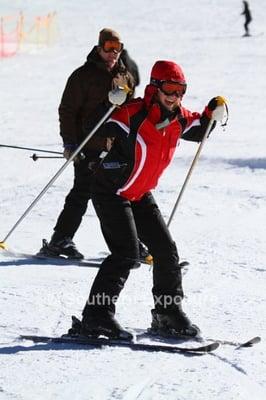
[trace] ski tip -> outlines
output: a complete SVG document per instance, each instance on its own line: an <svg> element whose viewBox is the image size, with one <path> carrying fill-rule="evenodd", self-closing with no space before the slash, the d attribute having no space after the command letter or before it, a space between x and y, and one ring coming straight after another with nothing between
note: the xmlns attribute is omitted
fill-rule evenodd
<svg viewBox="0 0 266 400"><path fill-rule="evenodd" d="M7 246L5 242L1 241L0 242L0 249L7 250Z"/></svg>
<svg viewBox="0 0 266 400"><path fill-rule="evenodd" d="M184 351L184 352L193 353L204 354L212 352L216 350L220 345L220 343L218 342L214 342L207 344L203 344L202 346L196 347L183 347L179 348L181 352Z"/></svg>
<svg viewBox="0 0 266 400"><path fill-rule="evenodd" d="M206 345L206 352L214 351L215 350L220 346L220 343L218 342L214 342L212 343L208 344L210 345Z"/></svg>
<svg viewBox="0 0 266 400"><path fill-rule="evenodd" d="M255 344L259 343L261 341L261 337L257 336L255 337L254 337L246 342L242 343L239 347L239 348L246 347L250 347L254 345Z"/></svg>

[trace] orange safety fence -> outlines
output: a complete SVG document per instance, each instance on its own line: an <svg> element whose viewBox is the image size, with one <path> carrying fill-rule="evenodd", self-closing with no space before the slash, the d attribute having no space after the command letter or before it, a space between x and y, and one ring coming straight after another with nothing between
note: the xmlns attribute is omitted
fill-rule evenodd
<svg viewBox="0 0 266 400"><path fill-rule="evenodd" d="M18 48L17 27L17 18L16 18L12 16L8 16L4 17L0 17L0 57L8 57L13 55L17 53ZM6 33L5 28L5 27L8 23L9 29Z"/></svg>
<svg viewBox="0 0 266 400"><path fill-rule="evenodd" d="M0 58L6 57L14 55L19 51L26 50L28 46L51 46L57 40L58 32L56 21L56 12L50 13L44 16L35 16L30 26L27 17L26 19L22 11L19 15L13 16L8 16L0 17Z"/></svg>

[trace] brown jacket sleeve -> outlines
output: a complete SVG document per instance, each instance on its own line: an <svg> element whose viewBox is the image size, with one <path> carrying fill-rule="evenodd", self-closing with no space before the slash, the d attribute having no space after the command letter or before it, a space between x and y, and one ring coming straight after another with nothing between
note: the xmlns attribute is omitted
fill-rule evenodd
<svg viewBox="0 0 266 400"><path fill-rule="evenodd" d="M60 135L62 136L64 144L78 144L78 136L79 132L77 131L79 126L78 120L82 112L82 108L85 100L85 96L83 87L85 79L82 79L82 70L77 70L72 73L67 82L64 90L59 108Z"/></svg>

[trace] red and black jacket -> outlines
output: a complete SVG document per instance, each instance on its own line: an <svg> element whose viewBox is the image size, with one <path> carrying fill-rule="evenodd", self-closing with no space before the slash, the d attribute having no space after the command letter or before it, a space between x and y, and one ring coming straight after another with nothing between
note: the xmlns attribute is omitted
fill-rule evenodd
<svg viewBox="0 0 266 400"><path fill-rule="evenodd" d="M131 201L136 201L141 199L143 195L156 187L159 179L163 172L169 164L173 157L175 149L179 145L180 138L193 141L201 141L208 125L209 119L205 113L192 112L181 106L174 119L161 122L161 110L158 104L150 104L144 96L144 99L137 99L125 105L114 113L100 131L100 135L115 137L113 147L103 160L95 172L92 185L92 193L115 193Z"/></svg>

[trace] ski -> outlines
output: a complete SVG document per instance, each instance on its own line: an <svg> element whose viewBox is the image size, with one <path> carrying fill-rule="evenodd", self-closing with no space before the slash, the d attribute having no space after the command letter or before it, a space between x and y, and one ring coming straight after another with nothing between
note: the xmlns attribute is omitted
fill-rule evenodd
<svg viewBox="0 0 266 400"><path fill-rule="evenodd" d="M18 252L13 251L9 250L5 250L0 253L6 257L13 257L19 259L22 264L23 260L28 260L30 264L37 260L38 260L38 264L44 265L48 263L54 265L72 265L82 267L86 267L99 268L101 264L108 254L104 256L86 258L78 260L69 258L62 256L47 256L40 254L34 254ZM187 261L182 261L179 265L182 271L184 276L188 270L189 262ZM147 262L143 259L141 259L141 264L152 267L154 264Z"/></svg>
<svg viewBox="0 0 266 400"><path fill-rule="evenodd" d="M244 348L251 347L256 344L260 343L262 337L256 336L246 341L240 342L242 341L237 341L218 339L206 338L205 340L211 341L212 342L216 342L222 345L227 345L236 347L237 349L240 348Z"/></svg>
<svg viewBox="0 0 266 400"><path fill-rule="evenodd" d="M60 266L66 265L73 266L86 267L99 268L104 258L100 257L91 258L87 258L79 260L67 258L62 256L49 257L31 254L26 253L22 253L6 250L0 254L2 254L7 257L11 257L17 259L17 264L25 262L29 264L37 263L40 265L56 265ZM16 265L16 262L13 263Z"/></svg>
<svg viewBox="0 0 266 400"><path fill-rule="evenodd" d="M258 33L252 34L247 34L249 35L245 34L244 35L243 33L242 38L247 37L252 38L252 37L254 38L259 37L264 35L264 32L260 32Z"/></svg>
<svg viewBox="0 0 266 400"><path fill-rule="evenodd" d="M187 347L175 346L159 344L151 344L141 343L137 341L128 341L116 339L98 338L89 338L82 336L72 336L64 335L60 337L41 336L29 335L20 335L19 337L20 339L33 341L35 343L69 344L78 345L88 346L89 347L102 348L106 346L113 347L121 347L128 348L134 351L163 352L172 353L191 354L195 354L200 355L211 352L215 350L219 347L219 343L215 342L209 344L205 344L197 347Z"/></svg>
<svg viewBox="0 0 266 400"><path fill-rule="evenodd" d="M92 267L99 268L104 259L103 257L88 258L80 259L74 259L68 258L61 256L45 256L36 254L31 256L34 259L36 259L45 264L47 263L51 264L66 265L72 265L82 267Z"/></svg>
<svg viewBox="0 0 266 400"><path fill-rule="evenodd" d="M227 345L235 347L237 349L251 347L256 344L260 343L261 339L261 337L257 336L251 338L245 341L240 341L221 339L216 339L207 337L197 336L199 337L194 337L193 340L199 343L211 342L212 343L218 343L221 345ZM167 339L175 341L184 340L190 340L185 336L178 336L173 334L167 333L163 333L153 332L151 328L147 330L143 330L143 332L138 334L139 337L148 337L155 338L158 340L162 339L163 340Z"/></svg>

